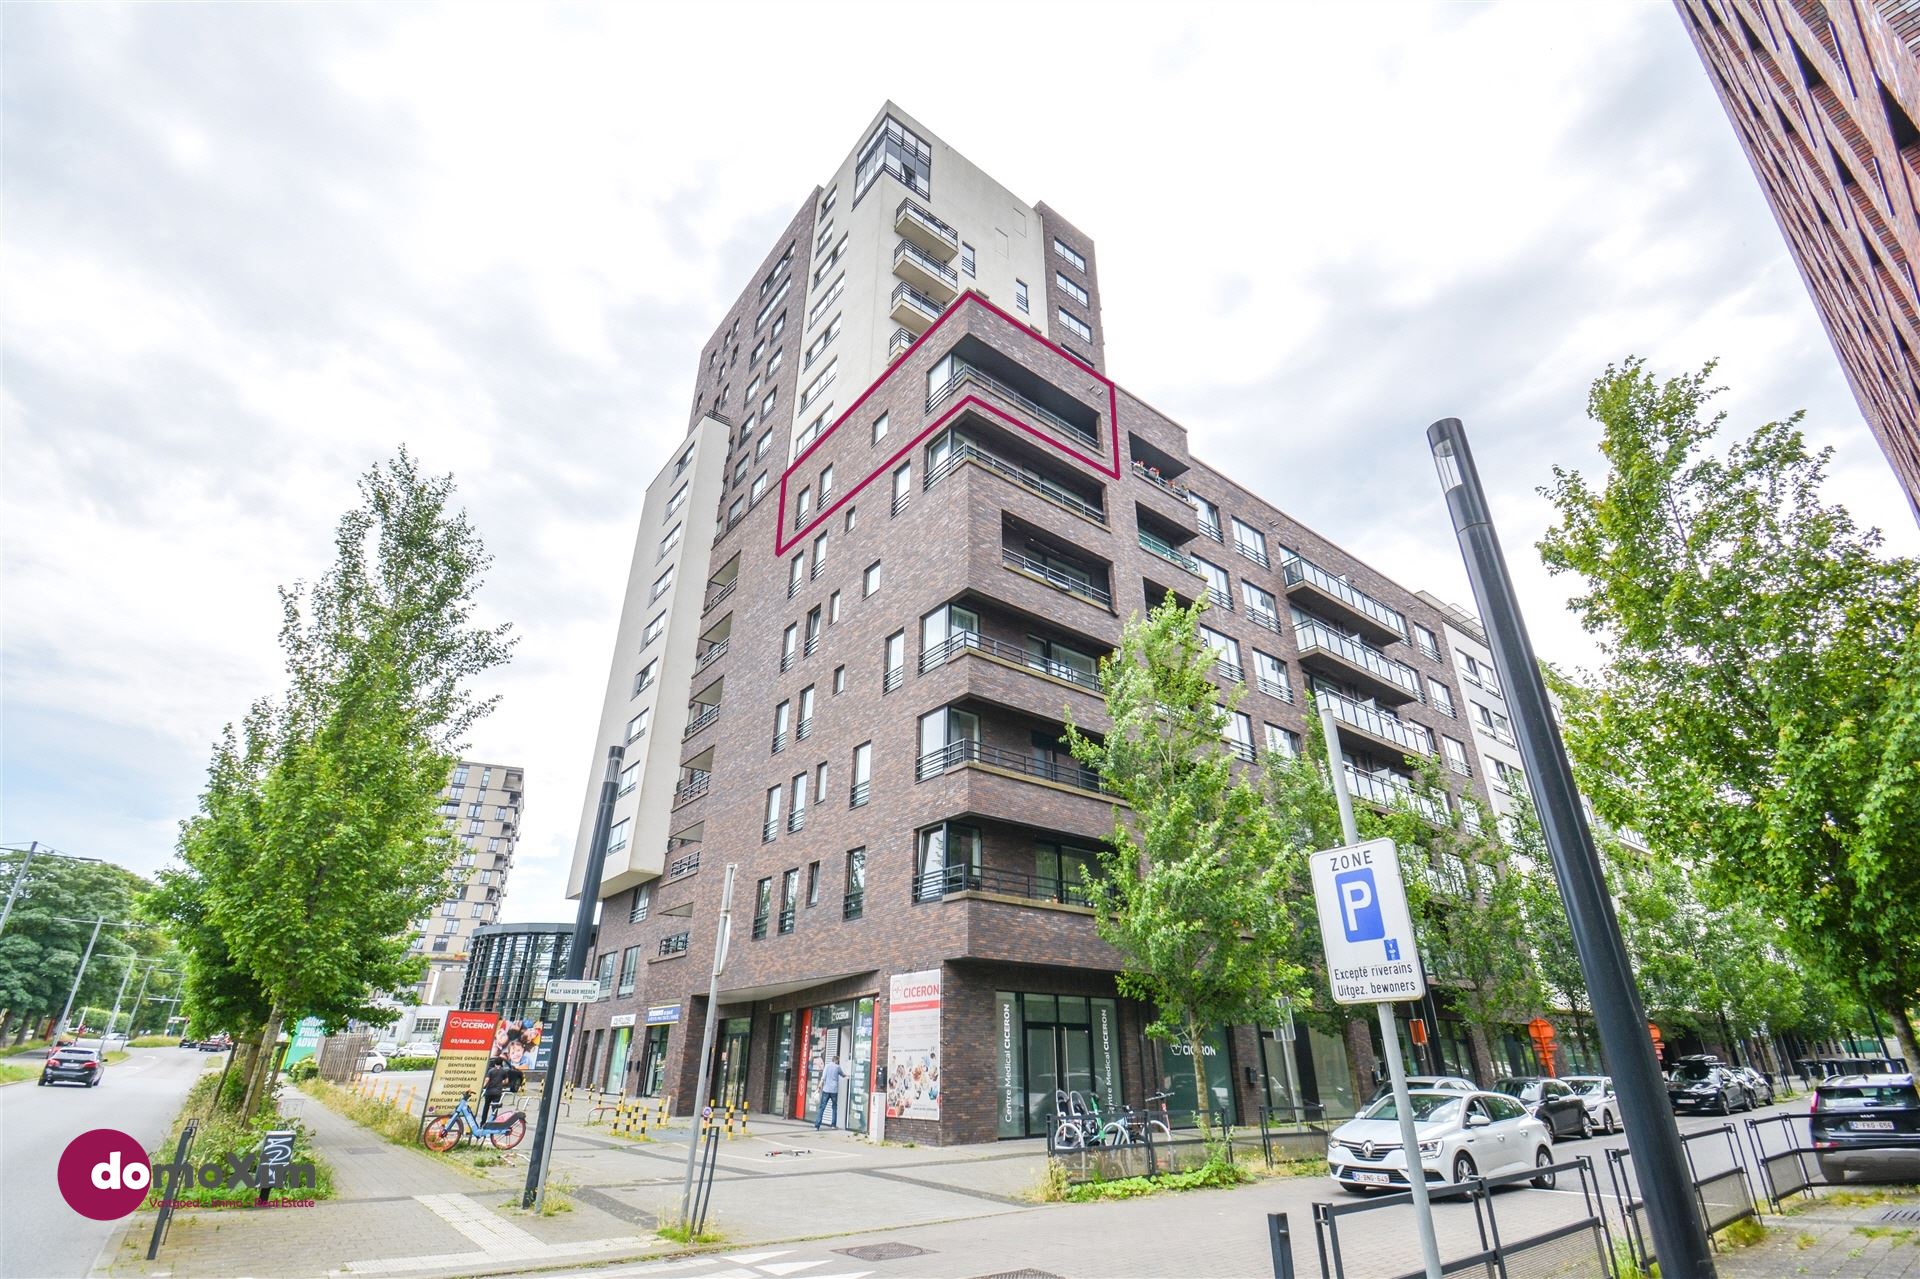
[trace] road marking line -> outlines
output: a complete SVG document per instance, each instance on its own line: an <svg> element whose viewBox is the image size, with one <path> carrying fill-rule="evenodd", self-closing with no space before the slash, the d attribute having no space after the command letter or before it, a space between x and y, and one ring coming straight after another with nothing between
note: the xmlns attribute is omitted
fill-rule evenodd
<svg viewBox="0 0 1920 1279"><path fill-rule="evenodd" d="M770 1263L761 1266L760 1269L771 1275L782 1277L829 1263L827 1258L807 1261L807 1260Z"/></svg>
<svg viewBox="0 0 1920 1279"><path fill-rule="evenodd" d="M646 1247L658 1242L657 1236L637 1235L548 1244L495 1214L463 1194L417 1195L413 1198L479 1247L482 1251L369 1259L349 1263L330 1273L355 1275L396 1274L414 1271L476 1267L487 1261L577 1257L635 1247Z"/></svg>

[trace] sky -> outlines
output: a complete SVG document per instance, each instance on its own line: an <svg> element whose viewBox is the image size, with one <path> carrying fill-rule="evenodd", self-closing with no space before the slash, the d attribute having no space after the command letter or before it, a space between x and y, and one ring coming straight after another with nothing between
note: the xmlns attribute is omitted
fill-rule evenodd
<svg viewBox="0 0 1920 1279"><path fill-rule="evenodd" d="M1806 410L1810 440L1835 451L1828 491L1903 553L1920 552L1920 532L1860 413L1726 118L1670 4L745 6L709 5L8 6L0 16L0 283L9 302L0 360L0 842L40 841L151 873L167 862L221 727L281 684L276 586L323 572L357 476L405 443L457 487L494 557L481 607L522 636L512 663L480 690L503 696L466 754L527 769L524 829L504 918L571 919L564 887L643 489L682 436L701 345L781 229L889 97L1027 201L1047 201L1098 243L1109 374L1189 429L1192 449L1405 585L1472 602L1423 435L1436 417L1466 422L1540 655L1576 667L1594 653L1532 549L1552 514L1537 492L1555 465L1598 469L1586 387L1609 363L1637 353L1664 376L1716 359L1736 426Z"/></svg>

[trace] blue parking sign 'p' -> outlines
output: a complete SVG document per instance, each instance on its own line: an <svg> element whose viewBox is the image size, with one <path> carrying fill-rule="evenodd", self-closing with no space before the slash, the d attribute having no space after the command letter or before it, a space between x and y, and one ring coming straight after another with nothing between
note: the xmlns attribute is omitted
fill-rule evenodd
<svg viewBox="0 0 1920 1279"><path fill-rule="evenodd" d="M1386 931L1373 871L1367 867L1335 875L1334 886L1347 942L1359 942L1384 938Z"/></svg>

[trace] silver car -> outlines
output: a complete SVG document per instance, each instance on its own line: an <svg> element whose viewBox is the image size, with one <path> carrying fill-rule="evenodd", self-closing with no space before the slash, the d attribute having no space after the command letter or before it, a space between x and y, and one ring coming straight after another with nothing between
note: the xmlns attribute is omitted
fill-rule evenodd
<svg viewBox="0 0 1920 1279"><path fill-rule="evenodd" d="M1569 1086L1586 1106L1591 1125L1595 1132L1609 1135L1622 1130L1619 1102L1610 1076L1587 1075L1583 1076L1563 1076L1561 1080Z"/></svg>
<svg viewBox="0 0 1920 1279"><path fill-rule="evenodd" d="M1476 1178L1546 1167L1554 1163L1548 1129L1515 1099L1494 1093L1423 1090L1409 1093L1418 1141L1418 1165L1427 1184L1456 1185ZM1390 1095L1371 1104L1361 1115L1337 1128L1329 1138L1328 1158L1330 1177L1348 1192L1405 1189L1409 1184L1395 1100ZM1544 1173L1531 1178L1531 1184L1544 1189L1553 1187L1554 1174Z"/></svg>

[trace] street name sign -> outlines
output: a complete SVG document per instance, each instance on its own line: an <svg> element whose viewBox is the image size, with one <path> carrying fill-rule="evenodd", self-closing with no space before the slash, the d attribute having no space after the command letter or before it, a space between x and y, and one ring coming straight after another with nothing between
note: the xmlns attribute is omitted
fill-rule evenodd
<svg viewBox="0 0 1920 1279"><path fill-rule="evenodd" d="M600 995L600 982L594 979L567 980L563 979L553 979L546 984L544 996L549 1003L573 1004L594 1002Z"/></svg>
<svg viewBox="0 0 1920 1279"><path fill-rule="evenodd" d="M1378 839L1351 846L1314 853L1311 858L1312 879L1332 998L1339 1004L1387 1003L1417 1000L1428 990L1406 899L1396 846L1391 839Z"/></svg>

